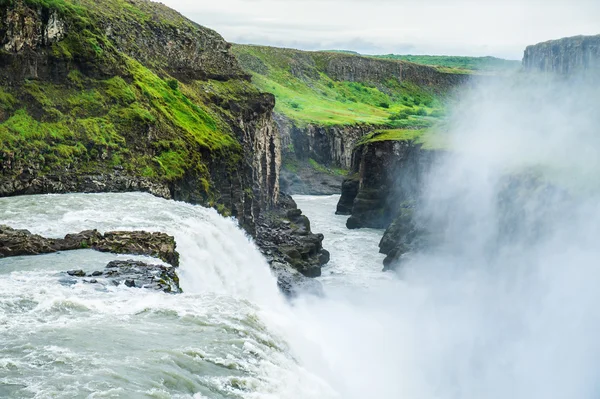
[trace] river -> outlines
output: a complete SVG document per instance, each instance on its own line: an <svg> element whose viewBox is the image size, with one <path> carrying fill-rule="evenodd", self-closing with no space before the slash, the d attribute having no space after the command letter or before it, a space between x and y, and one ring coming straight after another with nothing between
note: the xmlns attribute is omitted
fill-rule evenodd
<svg viewBox="0 0 600 399"><path fill-rule="evenodd" d="M453 252L421 254L404 265L400 275L381 272L383 256L376 250L382 231L345 229L345 217L333 215L338 197L294 197L312 223L312 231L324 233L333 260L323 270L324 297L303 296L289 303L280 293L266 263L249 238L231 220L220 217L214 210L156 198L146 194L75 194L0 198L0 219L4 224L53 237L92 228L102 231L143 229L174 234L181 257L180 277L184 294L172 295L124 287L105 287L73 282L63 272L70 269L101 270L109 260L133 258L85 250L30 257L0 259L0 398L229 398L268 399L459 398L592 398L597 391L600 348L595 332L600 328L598 254L594 239L598 223L586 213L585 222L594 228L565 234L529 249L500 252L493 258L477 258L464 241Z"/></svg>

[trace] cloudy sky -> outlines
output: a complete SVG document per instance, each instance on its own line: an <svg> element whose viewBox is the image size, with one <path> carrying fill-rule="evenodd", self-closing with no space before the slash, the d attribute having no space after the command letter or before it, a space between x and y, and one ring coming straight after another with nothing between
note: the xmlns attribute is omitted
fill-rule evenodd
<svg viewBox="0 0 600 399"><path fill-rule="evenodd" d="M304 0L160 0L200 24L215 29L231 42L283 46L309 50L328 49L346 49L368 54L396 53L400 54L489 55L520 60L526 45L557 38L581 34L600 34L600 0Z"/></svg>

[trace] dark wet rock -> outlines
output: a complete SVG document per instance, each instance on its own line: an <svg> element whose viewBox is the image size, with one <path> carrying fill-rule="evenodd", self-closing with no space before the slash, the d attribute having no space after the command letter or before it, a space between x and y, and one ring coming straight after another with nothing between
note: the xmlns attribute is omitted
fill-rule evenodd
<svg viewBox="0 0 600 399"><path fill-rule="evenodd" d="M403 204L398 213L398 215L386 230L379 244L380 253L387 255L383 262L384 266L384 271L396 269L402 256L407 253L417 249L422 237L426 235L424 229L418 225L415 214L415 202L408 202Z"/></svg>
<svg viewBox="0 0 600 399"><path fill-rule="evenodd" d="M139 261L128 260L126 261L113 261L109 263L103 271L96 271L89 274L79 271L75 274L67 273L71 276L76 277L95 277L92 279L83 281L90 284L113 285L117 286L122 285L132 288L140 288L166 292L167 293L182 293L179 283L179 278L176 272L176 268L162 265L149 264Z"/></svg>
<svg viewBox="0 0 600 399"><path fill-rule="evenodd" d="M317 277L321 275L321 267L329 261L329 253L323 249L322 244L324 238L323 234L316 234L312 233L309 219L298 209L296 204L290 196L282 194L280 200L280 206L262 214L259 220L256 239L258 247L271 265L275 263L284 264L307 277Z"/></svg>
<svg viewBox="0 0 600 399"><path fill-rule="evenodd" d="M79 233L66 235L63 239L52 239L33 234L27 230L18 230L5 226L0 226L0 256L4 257L34 255L90 248L102 252L109 252L118 254L141 255L159 258L175 267L179 265L179 255L176 250L176 244L173 237L163 233L156 233L140 231L128 232L108 232L103 235L95 230L84 231Z"/></svg>
<svg viewBox="0 0 600 399"><path fill-rule="evenodd" d="M67 273L69 276L78 277L85 277L86 275L86 273L82 270L70 270L72 271L68 271Z"/></svg>
<svg viewBox="0 0 600 399"><path fill-rule="evenodd" d="M53 248L53 242L41 236L33 234L27 230L18 230L2 225L0 228L0 256L4 257L30 255L34 255L55 252L57 251Z"/></svg>
<svg viewBox="0 0 600 399"><path fill-rule="evenodd" d="M175 249L176 245L174 238L164 233L155 232L151 233L140 231L132 232L108 232L104 234L103 239L98 242L93 244L92 248L102 252L108 252L122 254L144 255L158 258L175 267L179 266L179 255Z"/></svg>
<svg viewBox="0 0 600 399"><path fill-rule="evenodd" d="M404 207L401 210L399 214L386 230L379 244L380 253L387 254L394 249L395 246L401 241L410 236L415 232L416 228L414 217L414 205L409 203Z"/></svg>
<svg viewBox="0 0 600 399"><path fill-rule="evenodd" d="M432 165L436 152L422 149L421 145L411 141L395 141L391 140L368 142L357 147L353 159L352 175L343 182L344 191L338 206L338 214L352 214L347 223L349 229L368 228L386 229L397 215L402 203L419 198L424 177L427 171Z"/></svg>
<svg viewBox="0 0 600 399"><path fill-rule="evenodd" d="M339 215L352 215L352 210L353 204L355 199L358 194L360 181L358 173L349 176L343 181L341 191L341 197L337 205L336 214Z"/></svg>

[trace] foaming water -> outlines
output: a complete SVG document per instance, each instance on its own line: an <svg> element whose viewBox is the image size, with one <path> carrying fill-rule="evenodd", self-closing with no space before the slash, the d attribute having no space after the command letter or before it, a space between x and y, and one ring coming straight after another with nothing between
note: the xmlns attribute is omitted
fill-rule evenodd
<svg viewBox="0 0 600 399"><path fill-rule="evenodd" d="M102 288L82 283L73 284L63 273L69 269L100 270L113 258L130 259L86 250L31 257L0 259L0 397L53 397L62 398L87 397L168 398L173 397L222 398L323 398L332 392L321 379L303 368L293 356L281 332L293 329L289 307L278 291L267 264L252 243L235 224L209 209L160 199L144 194L74 194L0 199L0 221L16 228L26 228L35 233L56 237L86 229L163 231L175 236L181 257L180 278L185 294L173 295L123 287Z"/></svg>

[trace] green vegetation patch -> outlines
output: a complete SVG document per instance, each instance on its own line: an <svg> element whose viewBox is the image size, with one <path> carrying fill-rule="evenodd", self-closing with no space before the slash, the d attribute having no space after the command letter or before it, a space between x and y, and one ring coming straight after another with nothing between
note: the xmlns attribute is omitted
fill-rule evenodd
<svg viewBox="0 0 600 399"><path fill-rule="evenodd" d="M429 121L410 117L401 121L392 117L404 111L416 116L419 112L437 119L443 112L444 104L441 97L433 90L395 79L371 83L340 81L331 78L327 73L327 64L331 57L335 57L343 54L316 52L306 52L295 50L257 46L235 45L233 50L241 64L252 76L253 82L261 91L273 93L276 98L276 112L284 115L291 119L300 127L308 124L331 125L371 124L393 127L426 127L431 125Z"/></svg>
<svg viewBox="0 0 600 399"><path fill-rule="evenodd" d="M388 141L409 141L421 144L424 149L449 149L449 143L447 137L441 130L435 129L390 129L388 130L377 130L363 137L356 145L359 146L375 142Z"/></svg>

